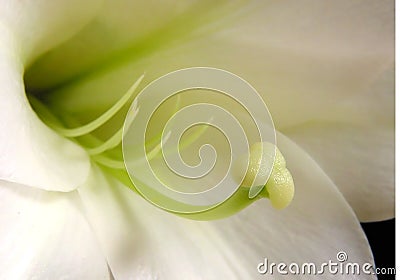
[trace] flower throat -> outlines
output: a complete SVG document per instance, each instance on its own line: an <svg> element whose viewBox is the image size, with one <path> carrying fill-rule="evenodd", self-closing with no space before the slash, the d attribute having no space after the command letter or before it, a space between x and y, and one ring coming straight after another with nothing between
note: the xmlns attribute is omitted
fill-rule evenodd
<svg viewBox="0 0 400 280"><path fill-rule="evenodd" d="M212 220L227 217L238 212L261 198L269 198L273 207L277 209L282 209L288 206L294 197L294 183L283 156L274 144L266 143L256 143L250 149L249 164L245 178L238 189L229 199L215 207L203 212L193 213L174 213L184 217L197 220ZM48 106L38 98L32 95L27 96L33 108L44 123L60 135L75 142L85 149L93 162L101 167L104 172L113 176L136 193L140 195L130 179L125 166L122 151L122 141L124 134L123 125L105 140L101 140L93 133L108 122L125 106L131 101L144 77L142 74L120 99L100 116L86 124L82 125L69 115L56 116ZM266 185L256 186L257 190L256 195L250 195L249 190L266 165L266 153L271 152L272 148L276 155L274 159L272 171ZM169 134L162 139L161 132L145 143L148 161L161 155L161 140L166 141ZM207 128L202 127L187 140L182 146L188 146L204 133ZM127 123L133 121L138 110L134 104L135 110L131 110L126 119ZM178 98L175 105L175 112L180 108L180 99Z"/></svg>

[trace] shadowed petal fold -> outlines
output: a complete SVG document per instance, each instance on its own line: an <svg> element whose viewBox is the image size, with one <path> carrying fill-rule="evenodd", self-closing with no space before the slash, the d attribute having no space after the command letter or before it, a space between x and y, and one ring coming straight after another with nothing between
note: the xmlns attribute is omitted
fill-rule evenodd
<svg viewBox="0 0 400 280"><path fill-rule="evenodd" d="M0 45L0 99L4 100L0 104L0 178L5 180L49 190L69 191L74 189L86 179L90 165L88 157L82 148L60 136L43 124L32 109L26 96L22 75L23 67L13 47L13 36L3 37L9 41L3 41L4 45Z"/></svg>
<svg viewBox="0 0 400 280"><path fill-rule="evenodd" d="M76 192L65 194L40 190L21 185L0 181L0 221L1 225L0 232L0 270L2 279L109 279L109 273L107 265L99 246L86 220L82 214L81 202Z"/></svg>

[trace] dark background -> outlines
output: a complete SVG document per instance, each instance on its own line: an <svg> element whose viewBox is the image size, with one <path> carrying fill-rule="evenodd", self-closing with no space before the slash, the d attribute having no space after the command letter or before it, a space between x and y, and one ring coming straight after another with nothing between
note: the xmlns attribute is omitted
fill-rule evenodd
<svg viewBox="0 0 400 280"><path fill-rule="evenodd" d="M370 223L362 223L361 225L365 232L370 244L373 254L374 254L375 264L377 268L384 268L395 267L395 218L387 221ZM395 275L378 275L378 280L395 279Z"/></svg>

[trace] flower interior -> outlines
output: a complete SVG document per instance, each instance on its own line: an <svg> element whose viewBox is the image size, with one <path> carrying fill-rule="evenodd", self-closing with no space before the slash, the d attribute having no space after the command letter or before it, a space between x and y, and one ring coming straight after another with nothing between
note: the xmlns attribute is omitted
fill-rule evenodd
<svg viewBox="0 0 400 280"><path fill-rule="evenodd" d="M131 103L144 76L142 74L122 97L107 110L95 119L83 125L71 116L47 105L35 95L28 93L28 98L33 108L43 122L57 133L75 142L85 149L94 164L99 165L107 173L115 177L134 192L140 194L131 181L125 167L122 150L123 128L123 121L115 131L109 132L108 138L102 140L95 134L98 130L118 114L126 114L126 106ZM226 201L206 211L194 213L177 213L190 219L211 220L226 217L239 211L261 198L269 198L273 207L277 209L282 209L288 206L294 197L294 183L283 156L276 146L270 143L259 143L251 145L245 177L237 191ZM150 160L157 156L161 156L161 132L146 142L147 159ZM188 147L208 129L203 126L182 143L181 147ZM263 185L256 185L259 180L268 179L267 184ZM127 117L127 121L134 121L135 111L134 109L132 115ZM274 161L272 172L267 166L270 160ZM180 100L179 97L175 104L175 111L179 110ZM249 195L252 188L256 189L256 195Z"/></svg>
<svg viewBox="0 0 400 280"><path fill-rule="evenodd" d="M98 95L103 105L109 107L100 116L96 115L100 110L80 110L78 117L72 113L64 106L62 96L69 90L63 90L79 83L82 84L107 72L117 71L121 66L140 57L145 57L156 50L160 50L188 39L211 32L210 29L217 29L218 25L211 28L196 28L203 26L209 26L205 23L213 22L222 15L219 9L210 10L207 5L199 5L189 13L170 22L159 31L140 38L139 43L111 50L101 56L103 45L99 46L99 54L94 47L94 54L88 53L82 58L83 62L77 61L76 65L85 65L85 60L89 66L76 69L74 62L70 63L68 54L64 55L63 45L58 49L61 59L48 67L46 63L46 54L32 63L25 72L26 90L28 99L33 109L42 121L55 132L85 149L93 164L100 166L104 172L116 178L136 193L140 195L130 179L125 167L122 146L124 119L133 120L135 113L127 117L129 107L142 86L144 75L140 76L119 100L108 99L102 94ZM261 198L268 198L274 208L281 209L289 205L293 198L294 192L294 186L292 177L286 167L285 160L275 145L265 143L252 145L248 157L250 162L245 179L235 193L227 200L206 211L194 213L174 213L187 218L201 220L213 220L229 216L243 209ZM145 142L148 159L152 159L161 155L161 133L156 133ZM183 148L190 149L191 145L206 132L207 128L201 127L181 144ZM61 72L59 81L51 82L46 86L47 75L51 78L53 70L56 76ZM77 38L72 38L68 44L73 48L80 45L79 33ZM259 178L265 175L269 178L266 185L255 185ZM72 67L72 77L63 77L64 65L68 73L68 67ZM273 162L273 169L269 168L268 174L264 174L267 161ZM235 4L229 9L224 8L226 14L235 9ZM92 95L93 103L99 103L96 95ZM36 86L37 81L44 83L45 87ZM180 106L178 98L174 110L178 110ZM53 92L60 93L57 98L52 98ZM202 8L205 12L199 17ZM88 102L89 93L84 99ZM270 153L277 156L271 158ZM81 96L74 96L77 100ZM60 69L51 69L58 66ZM81 34L85 35L85 29Z"/></svg>

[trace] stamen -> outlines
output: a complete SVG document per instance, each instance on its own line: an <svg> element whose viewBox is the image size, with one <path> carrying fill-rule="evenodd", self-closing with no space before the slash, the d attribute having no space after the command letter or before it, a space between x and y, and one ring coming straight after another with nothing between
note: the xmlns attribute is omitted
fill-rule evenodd
<svg viewBox="0 0 400 280"><path fill-rule="evenodd" d="M266 187L262 193L261 191L261 195L264 196L268 195L269 198L273 207L277 209L282 209L287 207L291 202L294 196L294 184L292 176L287 168L280 166L274 167L272 174L266 185Z"/></svg>
<svg viewBox="0 0 400 280"><path fill-rule="evenodd" d="M273 207L278 209L282 209L288 206L292 200L294 195L294 184L293 179L289 171L286 167L286 162L282 154L277 147L269 143L255 143L250 149L249 164L246 175L242 183L243 186L252 188L255 187L257 195L259 194L263 197L269 198ZM264 182L269 175L268 182L262 187L259 182ZM273 160L273 164L272 173L270 170L270 161Z"/></svg>
<svg viewBox="0 0 400 280"><path fill-rule="evenodd" d="M161 138L162 136L162 132L160 132L160 133L156 135L146 142L146 146L151 147L159 143L160 143ZM179 95L178 94L177 99L173 112L175 114L179 109L181 105L181 96ZM126 127L129 127L131 122L130 120L130 122L126 124ZM135 101L137 101L136 99Z"/></svg>
<svg viewBox="0 0 400 280"><path fill-rule="evenodd" d="M122 142L123 134L123 127L122 127L112 136L106 141L100 145L94 148L88 148L86 149L89 154L92 155L100 154L108 150L110 150L116 147ZM128 118L129 122L132 122L137 115L139 109L135 110L131 117Z"/></svg>
<svg viewBox="0 0 400 280"><path fill-rule="evenodd" d="M204 125L190 136L189 137L180 147L182 149L183 149L187 147L197 140L199 138L205 133L209 126L210 125ZM209 123L213 122L212 121L212 118L211 117Z"/></svg>
<svg viewBox="0 0 400 280"><path fill-rule="evenodd" d="M152 149L148 152L146 153L146 157L138 159L131 163L129 163L133 166L137 164L137 165L141 165L145 160L149 161L153 159L158 155L161 155L162 147L162 143L166 143L170 137L171 136L171 132L168 132L162 141L161 143L161 141ZM106 162L106 164L109 164L109 162ZM103 160L102 158L101 160Z"/></svg>
<svg viewBox="0 0 400 280"><path fill-rule="evenodd" d="M147 160L150 160L154 158L160 152L162 148L162 142L164 142L168 141L168 140L171 135L171 131L169 131L164 138L163 141L161 142L149 152L147 154Z"/></svg>
<svg viewBox="0 0 400 280"><path fill-rule="evenodd" d="M29 100L29 101L34 109L34 110L40 117L43 122L48 126L53 129L57 127L62 127L61 123L45 105L38 99L35 96L31 95L27 95Z"/></svg>
<svg viewBox="0 0 400 280"><path fill-rule="evenodd" d="M89 133L93 131L101 126L115 115L129 100L132 97L143 78L144 73L119 100L108 110L102 115L88 124L75 128L70 129L57 126L52 128L60 134L67 137L76 137L84 135Z"/></svg>
<svg viewBox="0 0 400 280"><path fill-rule="evenodd" d="M95 155L97 156L93 156L93 160L102 165L109 167L113 169L121 169L126 170L125 165L123 161L111 159L103 155Z"/></svg>
<svg viewBox="0 0 400 280"><path fill-rule="evenodd" d="M92 157L96 162L102 165L115 169L124 169L125 171L125 164L124 162L119 160L111 159L104 155L96 155ZM146 159L149 161L159 154L161 151L162 145L161 147L161 142L149 152L148 151ZM169 131L165 137L163 141L163 143L167 141L171 134Z"/></svg>
<svg viewBox="0 0 400 280"><path fill-rule="evenodd" d="M136 117L139 111L139 107L138 109L137 104L138 102L136 98L133 103L133 113L129 113L131 112L129 111L126 117L126 123L122 128L125 126L127 127L131 127L130 126ZM123 134L123 137L127 132L126 130Z"/></svg>
<svg viewBox="0 0 400 280"><path fill-rule="evenodd" d="M123 128L121 128L111 137L106 141L100 145L94 148L88 148L86 149L89 155L93 155L100 154L106 151L114 148L120 144L122 140L123 130Z"/></svg>
<svg viewBox="0 0 400 280"><path fill-rule="evenodd" d="M177 97L177 100L175 104L174 113L176 113L180 107L181 105L181 97L179 94Z"/></svg>
<svg viewBox="0 0 400 280"><path fill-rule="evenodd" d="M180 145L179 149L184 149L189 146L194 142L200 137L202 136L209 126L204 126L196 130L192 135L191 135ZM146 146L150 147L156 143L158 143L148 154L147 154L149 158L150 153L152 155L150 159L152 159L158 154L158 150L161 150L161 144L160 140L156 141L157 139L153 138L148 142L146 142ZM171 131L169 131L166 135L163 142L165 143L171 135ZM169 154L177 152L175 151L171 149L171 150L164 151L164 155L168 155Z"/></svg>

